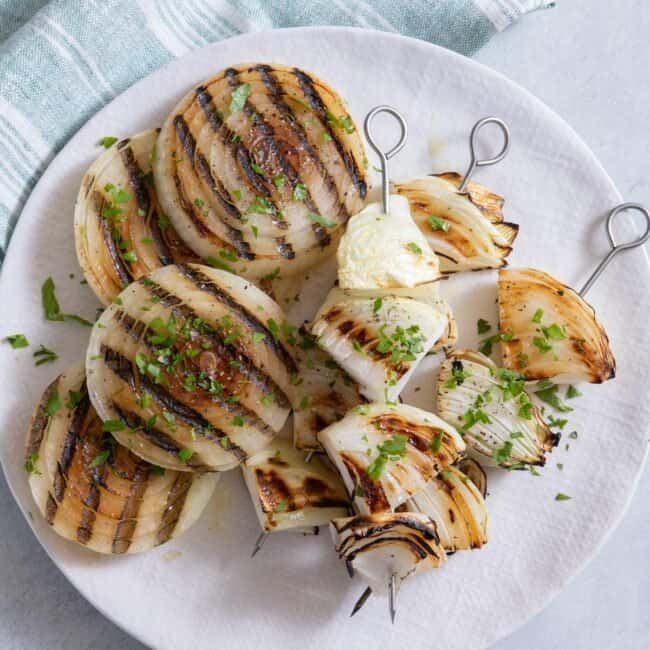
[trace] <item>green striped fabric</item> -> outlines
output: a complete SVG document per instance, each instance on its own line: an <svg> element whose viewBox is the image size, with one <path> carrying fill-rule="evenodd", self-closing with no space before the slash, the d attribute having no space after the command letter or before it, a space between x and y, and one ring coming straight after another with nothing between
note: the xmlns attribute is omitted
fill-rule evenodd
<svg viewBox="0 0 650 650"><path fill-rule="evenodd" d="M430 41L468 55L480 48L490 37L530 11L551 6L551 0L410 0L406 3L389 0L87 0L0 0L0 263L25 200L52 157L82 124L116 95L169 60L194 49L243 32L304 25L346 25L396 32Z"/></svg>

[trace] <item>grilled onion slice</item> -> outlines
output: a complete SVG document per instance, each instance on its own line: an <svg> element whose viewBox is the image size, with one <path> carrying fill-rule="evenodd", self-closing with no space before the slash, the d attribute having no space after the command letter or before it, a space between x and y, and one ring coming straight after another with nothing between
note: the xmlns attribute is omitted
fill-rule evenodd
<svg viewBox="0 0 650 650"><path fill-rule="evenodd" d="M159 129L150 129L118 142L103 153L90 167L83 178L75 207L74 223L75 243L78 260L88 284L104 305L108 305L127 284L157 268L176 262L198 262L198 258L185 245L158 206L151 170L151 161Z"/></svg>
<svg viewBox="0 0 650 650"><path fill-rule="evenodd" d="M131 284L105 312L94 326L87 355L88 386L92 402L103 420L119 420L125 427L114 434L121 444L131 444L133 451L145 459L160 466L188 470L224 470L233 468L268 444L286 421L290 408L290 376L297 371L290 350L279 337L284 315L277 304L248 281L227 272L199 265L169 265Z"/></svg>
<svg viewBox="0 0 650 650"><path fill-rule="evenodd" d="M466 350L455 350L441 365L436 394L436 411L442 418L462 431L469 450L492 460L503 467L517 467L523 465L544 465L546 453L559 443L559 435L552 432L544 421L537 407L533 405L524 389L524 378L516 372L497 368L491 360L480 353Z"/></svg>
<svg viewBox="0 0 650 650"><path fill-rule="evenodd" d="M404 505L407 510L423 513L436 522L440 542L447 552L477 548L481 547L489 541L487 536L488 514L483 496L471 479L454 466L450 466L441 472L429 482L423 491L416 494Z"/></svg>
<svg viewBox="0 0 650 650"><path fill-rule="evenodd" d="M575 291L544 272L534 269L520 269L504 269L499 272L498 295L500 326L503 331L511 331L514 335L512 339L502 343L503 363L505 367L519 371L529 380L551 379L559 383L581 381L600 383L615 376L615 362L606 332L596 317L593 308L582 299Z"/></svg>
<svg viewBox="0 0 650 650"><path fill-rule="evenodd" d="M331 524L331 531L339 558L345 562L348 572L352 575L356 571L365 579L374 594L385 593L392 575L396 575L398 587L407 577L441 566L447 558L439 539L435 522L425 515L411 512L399 513L386 512L334 520Z"/></svg>
<svg viewBox="0 0 650 650"><path fill-rule="evenodd" d="M474 459L466 457L458 461L457 466L460 471L470 479L477 488L485 500L487 493L487 477L485 472L479 462Z"/></svg>
<svg viewBox="0 0 650 650"><path fill-rule="evenodd" d="M57 534L97 552L109 554L137 553L148 550L180 535L198 519L210 499L217 481L218 475L180 473L150 465L116 442L110 434L102 430L102 423L90 403L87 390L83 363L79 363L58 377L45 391L35 412L27 438L26 463L31 491L39 510Z"/></svg>
<svg viewBox="0 0 650 650"><path fill-rule="evenodd" d="M425 236L430 246L439 257L441 272L447 273L504 267L518 232L518 225L504 221L502 212L503 198L476 183L470 181L465 192L457 192L462 177L453 171L441 174L417 177L394 186L395 191L408 199L413 219Z"/></svg>
<svg viewBox="0 0 650 650"><path fill-rule="evenodd" d="M284 276L299 273L334 251L347 219L363 207L367 186L362 140L339 95L321 80L300 69L273 64L249 64L227 68L191 90L173 110L163 126L156 148L154 172L160 203L186 244L204 258L226 256L239 274L257 279L279 268Z"/></svg>
<svg viewBox="0 0 650 650"><path fill-rule="evenodd" d="M334 518L347 516L350 502L340 478L319 456L314 456L309 463L305 463L305 454L295 449L289 440L275 439L271 445L248 459L242 466L244 478L251 495L261 527L267 532L295 529L300 531L328 524Z"/></svg>
<svg viewBox="0 0 650 650"><path fill-rule="evenodd" d="M360 385L362 394L372 401L395 401L422 359L431 348L440 344L441 339L449 337L450 328L447 316L440 308L430 303L397 293L381 294L352 292L347 295L339 290L334 289L316 316L310 330L317 338L318 344Z"/></svg>
<svg viewBox="0 0 650 650"><path fill-rule="evenodd" d="M355 408L339 422L331 425L318 434L318 439L342 477L348 491L354 495L354 504L363 515L395 509L415 494L425 489L427 482L440 471L456 461L466 446L456 430L437 416L415 407L404 404L393 406L382 404L369 404Z"/></svg>
<svg viewBox="0 0 650 650"><path fill-rule="evenodd" d="M407 200L399 196L392 196L390 206L390 214L384 214L381 204L373 203L351 218L339 245L337 253L339 286L344 289L378 289L408 287L415 287L421 284L432 282L440 278L438 259L412 218Z"/></svg>
<svg viewBox="0 0 650 650"><path fill-rule="evenodd" d="M303 337L303 341L309 342L308 349L298 350L298 380L294 389L293 421L294 433L294 444L297 449L321 452L322 448L317 439L317 433L328 425L340 420L352 408L366 401L361 394L359 385L326 353L317 346L310 337Z"/></svg>

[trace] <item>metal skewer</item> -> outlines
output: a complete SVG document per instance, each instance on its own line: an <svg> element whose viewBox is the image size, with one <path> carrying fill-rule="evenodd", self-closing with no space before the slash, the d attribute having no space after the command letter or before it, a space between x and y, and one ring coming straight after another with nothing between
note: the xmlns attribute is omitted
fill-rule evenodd
<svg viewBox="0 0 650 650"><path fill-rule="evenodd" d="M261 549L264 543L269 535L269 533L264 531L260 534L255 543L253 551L251 555L251 558L255 556Z"/></svg>
<svg viewBox="0 0 650 650"><path fill-rule="evenodd" d="M491 116L479 120L473 127L470 134L470 145L471 161L466 173L458 189L459 192L464 192L470 179L477 167L489 166L497 163L504 159L509 150L510 144L510 134L509 129L505 122L499 118ZM504 143L500 153L490 159L481 160L477 158L477 139L480 130L487 124L496 124L502 131L504 138Z"/></svg>
<svg viewBox="0 0 650 650"><path fill-rule="evenodd" d="M402 150L406 142L408 134L408 130L406 120L398 110L386 105L380 105L370 110L364 121L364 131L367 140L372 149L376 152L380 159L381 165L382 187L382 204L384 213L389 215L390 201L390 189L388 167L388 160L393 157ZM391 115L398 121L401 131L399 141L392 148L385 152L380 149L372 134L371 125L373 118L380 113L387 113Z"/></svg>
<svg viewBox="0 0 650 650"><path fill-rule="evenodd" d="M366 602L372 594L372 589L368 586L356 602L350 615L352 617L364 606Z"/></svg>
<svg viewBox="0 0 650 650"><path fill-rule="evenodd" d="M396 573L392 573L389 582L389 592L388 596L389 606L389 611L392 623L394 624L396 615L397 587L397 577Z"/></svg>
<svg viewBox="0 0 650 650"><path fill-rule="evenodd" d="M650 212L642 205L637 203L627 202L619 205L612 209L607 218L606 223L606 230L611 246L610 251L601 261L578 293L583 298L615 256L623 251L632 249L644 245L650 238ZM617 244L613 232L613 224L614 220L618 214L627 210L635 210L639 212L644 216L646 224L645 232L638 238L630 242Z"/></svg>

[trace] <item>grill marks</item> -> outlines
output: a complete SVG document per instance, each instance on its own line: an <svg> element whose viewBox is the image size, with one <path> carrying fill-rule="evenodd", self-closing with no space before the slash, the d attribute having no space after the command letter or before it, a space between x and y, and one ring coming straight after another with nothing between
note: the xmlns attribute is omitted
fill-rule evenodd
<svg viewBox="0 0 650 650"><path fill-rule="evenodd" d="M141 507L151 482L165 479L156 479L149 464L117 444L110 434L102 431L102 425L90 402L82 368L78 367L58 378L46 390L34 416L27 439L27 456L36 453L59 453L58 459L43 458L39 466L42 472L34 477L41 483L51 477L51 483L46 485L47 494L42 509L47 521L59 534L94 549L118 554L127 553L136 537ZM194 480L194 474L178 472L169 484L166 504L147 514L147 518L154 517L154 529L143 533L155 537L150 545L156 545L168 540L173 534L184 507L186 498ZM80 398L73 408L59 409L54 416L47 416L46 405L56 391L62 396L68 389L80 392ZM122 413L124 422L137 424L127 413ZM52 477L47 471L55 466Z"/></svg>
<svg viewBox="0 0 650 650"><path fill-rule="evenodd" d="M316 88L314 82L310 76L300 69L294 68L293 73L297 79L303 92L311 107L328 133L337 149L352 183L358 191L361 198L365 199L367 192L367 185L356 164L355 160L345 148L343 143L337 135L328 120L328 116L326 106Z"/></svg>
<svg viewBox="0 0 650 650"><path fill-rule="evenodd" d="M278 406L285 407L290 407L290 400L286 393L275 381L272 377L256 366L245 348L241 346L226 345L223 336L216 330L211 333L202 335L204 339L211 344L210 350L216 354L219 358L227 362L233 374L240 373L244 380L252 383L266 393L274 393ZM141 282L144 289L160 300L160 304L170 309L176 318L183 321L191 321L198 316L183 302L182 298L168 291L149 279L146 284ZM124 312L118 311L116 315L127 333L137 341L142 340L147 343L143 336L148 328L143 322L136 321ZM212 395L212 399L224 408L232 412L251 418L255 417L254 413L235 404L230 403L218 395ZM234 368L233 363L238 364L240 368ZM267 426L261 423L262 428Z"/></svg>
<svg viewBox="0 0 650 650"><path fill-rule="evenodd" d="M208 162L203 153L197 150L196 142L183 115L175 115L173 122L178 139L184 150L193 168L207 186L225 212L235 219L242 221L242 216L228 195L222 183L214 179ZM186 195L181 179L176 171L174 179L182 209L202 234L217 237L207 225L205 221L195 209ZM232 226L221 218L220 220L226 231L226 235L231 244L242 259L251 260L255 258L248 243L244 240L242 231Z"/></svg>
<svg viewBox="0 0 650 650"><path fill-rule="evenodd" d="M102 346L102 352L106 365L110 369L135 392L139 384L141 391L152 396L159 406L197 432L203 438L213 441L226 451L230 452L239 460L245 459L246 455L244 451L230 441L226 433L213 425L199 413L174 397L160 385L153 382L145 375L136 374L132 362L118 352L106 346ZM145 431L145 437L158 447L169 453L174 453L178 456L181 448L173 437L153 427L149 427L139 416L132 412L127 411L114 403L113 406L130 428L138 430L142 427ZM195 453L186 463L192 467L203 464Z"/></svg>
<svg viewBox="0 0 650 650"><path fill-rule="evenodd" d="M241 304L230 294L220 286L215 283L199 269L180 263L177 267L184 277L200 290L209 294L231 310L243 324L253 332L261 333L265 335L263 342L280 361L290 373L297 373L297 367L295 361L281 342L275 338L268 326L260 321L258 317Z"/></svg>

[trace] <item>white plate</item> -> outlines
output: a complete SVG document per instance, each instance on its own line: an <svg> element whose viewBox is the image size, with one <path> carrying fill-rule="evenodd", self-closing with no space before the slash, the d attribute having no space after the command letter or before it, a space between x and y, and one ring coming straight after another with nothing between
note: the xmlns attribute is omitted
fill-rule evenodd
<svg viewBox="0 0 650 650"><path fill-rule="evenodd" d="M618 258L590 295L611 337L618 364L618 378L602 386L585 386L567 431L578 429L580 436L566 452L563 440L539 478L526 473L500 473L490 481L491 540L483 551L458 553L440 570L406 584L401 593L397 624L390 626L384 600L372 599L353 620L347 615L364 586L350 579L335 557L327 534L316 538L273 536L254 560L248 558L259 527L237 471L226 476L202 520L182 538L141 557L102 558L57 537L36 513L31 524L37 537L70 581L102 612L145 643L160 648L282 648L286 650L313 648L482 648L516 629L548 602L595 552L625 511L643 464L648 434L647 384L650 378L650 330L645 322L650 306L647 258L638 250ZM132 87L89 121L54 160L32 194L19 223L4 266L0 294L3 316L1 336L24 331L32 344L44 343L61 354L58 363L34 368L30 351L0 346L0 385L5 389L0 409L0 456L10 486L24 513L35 512L22 467L24 436L34 402L54 375L82 356L89 331L75 324L44 322L40 304L40 284L52 274L64 309L92 317L97 304L88 287L80 285L72 234L72 208L83 171L100 152L95 143L104 135L125 136L160 123L168 110L190 86L227 65L247 61L271 61L301 66L322 76L344 95L357 122L373 104L390 103L403 111L410 125L409 145L392 164L398 175L465 168L468 161L467 136L472 123L488 114L498 114L511 125L513 147L505 163L479 171L478 179L506 197L505 217L522 225L511 263L539 267L574 285L581 283L608 248L601 219L621 197L593 155L565 123L525 91L490 70L446 50L395 35L351 29L310 28L252 34L217 43L174 62ZM475 344L475 319L488 316L495 323L493 272L451 280L445 286L460 319L461 342ZM417 380L419 403L431 405L433 359ZM555 502L559 491L572 495L572 501Z"/></svg>

